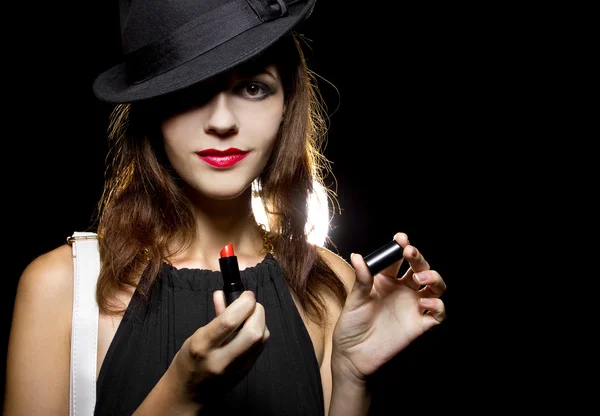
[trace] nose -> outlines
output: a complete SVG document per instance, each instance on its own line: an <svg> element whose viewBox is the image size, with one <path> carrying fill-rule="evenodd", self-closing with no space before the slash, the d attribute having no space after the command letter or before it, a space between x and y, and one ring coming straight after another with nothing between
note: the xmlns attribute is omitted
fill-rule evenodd
<svg viewBox="0 0 600 416"><path fill-rule="evenodd" d="M208 110L208 116L205 127L206 134L213 134L222 137L228 137L238 132L238 122L226 92L220 92L207 104Z"/></svg>

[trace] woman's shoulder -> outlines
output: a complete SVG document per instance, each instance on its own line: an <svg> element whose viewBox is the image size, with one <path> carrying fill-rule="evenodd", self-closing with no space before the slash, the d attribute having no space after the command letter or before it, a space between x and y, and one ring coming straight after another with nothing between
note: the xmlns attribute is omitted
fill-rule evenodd
<svg viewBox="0 0 600 416"><path fill-rule="evenodd" d="M351 290L355 280L355 273L353 267L342 257L338 254L327 248L322 246L317 246L317 251L319 255L331 268L334 272L344 283L348 292Z"/></svg>
<svg viewBox="0 0 600 416"><path fill-rule="evenodd" d="M55 409L54 413L61 410L68 413L69 371L69 358L71 331L71 319L73 300L73 273L71 248L66 244L34 258L24 269L19 280L13 310L7 356L7 384L11 392L7 397L7 408L16 409ZM31 394L39 396L32 402L26 402ZM35 411L16 411L12 413L40 413ZM53 380L50 384L44 384L44 380Z"/></svg>
<svg viewBox="0 0 600 416"><path fill-rule="evenodd" d="M32 301L41 302L58 303L67 301L72 302L73 280L73 263L71 246L64 244L33 259L24 269L19 280L18 291L30 297Z"/></svg>

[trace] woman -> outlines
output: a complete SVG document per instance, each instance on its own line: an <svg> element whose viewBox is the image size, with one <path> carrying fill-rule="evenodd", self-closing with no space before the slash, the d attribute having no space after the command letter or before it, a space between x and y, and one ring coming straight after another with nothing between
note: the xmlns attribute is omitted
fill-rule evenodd
<svg viewBox="0 0 600 416"><path fill-rule="evenodd" d="M295 28L309 16L315 1L270 1L156 2L121 2L122 34L125 62L99 75L93 86L99 99L116 105L111 118L112 160L97 225L101 264L96 293L101 316L98 322L96 415L233 414L365 415L370 405L367 378L425 332L445 320L444 282L402 232L394 235L404 257L373 277L361 254L351 255L350 264L329 250L307 242L308 200L328 168L320 149L325 132L323 108L312 75L306 65ZM66 244L34 260L23 272L18 288L9 345L5 414L67 414L69 410L69 364L73 301L73 263L71 247ZM233 247L245 290L233 303L226 305L220 263L224 248ZM254 192L260 197L269 221L258 224L252 204ZM395 278L403 260L411 266L403 276Z"/></svg>

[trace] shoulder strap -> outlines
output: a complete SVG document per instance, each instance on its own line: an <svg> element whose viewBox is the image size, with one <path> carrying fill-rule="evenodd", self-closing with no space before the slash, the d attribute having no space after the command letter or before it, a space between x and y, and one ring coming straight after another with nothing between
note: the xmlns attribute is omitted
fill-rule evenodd
<svg viewBox="0 0 600 416"><path fill-rule="evenodd" d="M85 416L93 416L96 398L96 377L99 310L96 298L96 286L100 265L97 234L89 232L76 232L67 240L71 243L74 266L74 280L72 326L71 338L70 415Z"/></svg>

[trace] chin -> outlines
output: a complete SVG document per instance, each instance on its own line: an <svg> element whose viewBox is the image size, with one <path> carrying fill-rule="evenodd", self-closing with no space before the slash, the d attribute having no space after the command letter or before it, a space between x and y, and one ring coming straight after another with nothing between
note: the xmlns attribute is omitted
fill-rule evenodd
<svg viewBox="0 0 600 416"><path fill-rule="evenodd" d="M200 190L200 193L211 199L226 201L227 200L232 200L241 197L246 191L250 189L250 185L243 187L235 187L230 184L226 187L217 188L205 189Z"/></svg>

